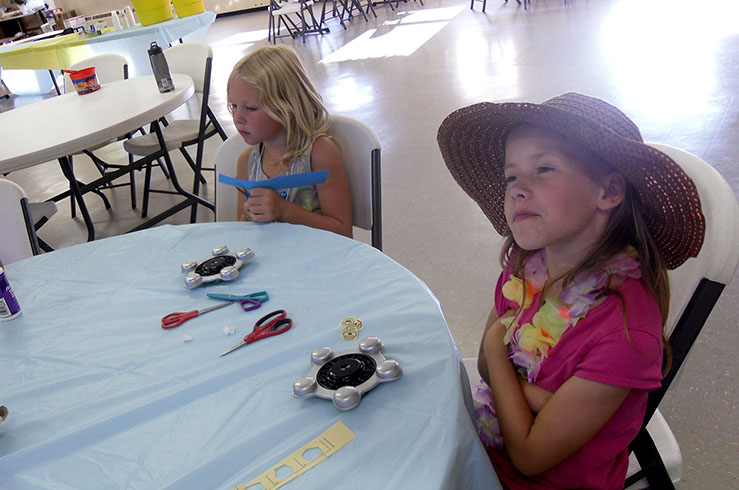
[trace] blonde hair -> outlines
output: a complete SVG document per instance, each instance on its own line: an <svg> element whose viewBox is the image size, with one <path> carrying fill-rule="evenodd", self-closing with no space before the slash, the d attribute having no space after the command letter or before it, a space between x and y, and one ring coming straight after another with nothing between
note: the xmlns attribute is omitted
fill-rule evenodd
<svg viewBox="0 0 739 490"><path fill-rule="evenodd" d="M234 67L228 81L229 91L231 81L238 78L258 89L260 96L260 104L265 112L275 121L279 123L287 130L287 153L283 156L283 160L290 161L305 153L310 153L313 144L318 137L327 135L328 127L328 113L319 94L315 89L308 77L302 64L293 50L284 46L269 46L256 49L240 60Z"/></svg>
<svg viewBox="0 0 739 490"><path fill-rule="evenodd" d="M576 267L561 276L563 289L570 285L576 276L583 271L600 269L606 261L630 245L637 251L643 280L656 300L661 313L663 329L663 342L665 354L663 362L663 375L667 374L671 365L671 352L670 345L664 333L664 329L669 313L670 291L666 265L661 253L646 224L642 207L634 188L627 181L625 197L621 204L613 210L607 222L603 235L593 248L591 253ZM521 249L516 243L510 231L501 250L500 260L502 267L518 277L523 278L524 265L527 257L535 252ZM624 298L607 284L600 293L603 296L613 294L619 297L623 306ZM616 172L612 167L594 155L593 166L602 166ZM624 325L626 329L625 309L624 311ZM550 278L555 281L561 278Z"/></svg>

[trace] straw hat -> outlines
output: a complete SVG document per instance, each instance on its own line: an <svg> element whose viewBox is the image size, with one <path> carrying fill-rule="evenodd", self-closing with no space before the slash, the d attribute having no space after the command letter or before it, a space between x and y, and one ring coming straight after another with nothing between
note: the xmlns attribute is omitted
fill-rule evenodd
<svg viewBox="0 0 739 490"><path fill-rule="evenodd" d="M514 126L521 123L529 123L547 128L588 149L619 171L634 188L643 208L646 224L658 246L669 269L674 269L690 257L696 257L703 242L705 223L697 190L692 180L669 156L643 143L638 127L619 109L599 99L575 93L567 93L540 104L526 103L480 103L454 111L441 124L437 137L442 156L452 175L465 192L478 204L500 235L510 234L504 213L505 180L503 170L507 135Z"/></svg>

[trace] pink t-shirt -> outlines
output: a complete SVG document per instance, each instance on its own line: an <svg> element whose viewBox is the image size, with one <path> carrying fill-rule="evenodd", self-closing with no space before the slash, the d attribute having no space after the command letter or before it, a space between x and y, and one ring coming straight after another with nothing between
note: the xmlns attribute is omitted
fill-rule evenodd
<svg viewBox="0 0 739 490"><path fill-rule="evenodd" d="M571 376L632 389L612 417L600 431L580 449L554 467L531 478L521 475L503 453L489 448L490 458L502 483L510 489L590 488L595 489L622 489L628 465L628 445L638 433L643 420L649 391L657 388L661 385L662 349L662 332L661 315L656 301L642 280L627 279L617 289L625 303L623 307L618 295L612 295L590 310L586 316L565 332L559 342L542 362L536 384L554 393ZM496 286L495 303L498 316L511 309L518 309L517 304L506 299L502 293L502 287L511 275L503 271ZM537 308L533 305L518 319L521 325L530 322ZM624 306L628 335L624 326ZM538 295L531 304L538 305Z"/></svg>

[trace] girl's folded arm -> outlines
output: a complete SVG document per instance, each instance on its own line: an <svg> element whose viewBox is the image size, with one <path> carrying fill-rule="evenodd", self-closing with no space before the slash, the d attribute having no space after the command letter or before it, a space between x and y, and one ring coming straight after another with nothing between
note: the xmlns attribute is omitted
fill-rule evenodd
<svg viewBox="0 0 739 490"><path fill-rule="evenodd" d="M535 475L551 468L572 454L593 438L608 421L629 393L629 389L588 380L575 376L566 381L544 404L537 415L531 410L513 366L508 357L508 348L502 342L505 329L500 322L495 322L488 331L483 344L491 389L506 449L515 467L524 475Z"/></svg>

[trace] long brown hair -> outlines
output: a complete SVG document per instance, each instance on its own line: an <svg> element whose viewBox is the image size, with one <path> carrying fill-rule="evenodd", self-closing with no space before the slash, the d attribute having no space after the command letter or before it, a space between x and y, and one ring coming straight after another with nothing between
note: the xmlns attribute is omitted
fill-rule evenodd
<svg viewBox="0 0 739 490"><path fill-rule="evenodd" d="M656 244L646 225L640 203L632 186L627 183L624 201L611 213L602 237L593 248L591 253L576 267L561 276L563 289L570 285L576 276L583 271L600 269L606 261L630 245L637 251L643 280L655 298L661 313L663 330L663 342L665 356L663 362L663 375L668 374L671 364L671 352L670 345L664 333L664 329L669 313L670 291L666 265ZM527 257L535 252L521 249L516 243L512 235L508 235L501 250L500 261L503 268L524 280L523 269ZM620 297L623 306L624 299L616 290L607 285L600 294L604 295L614 294ZM628 337L628 331L624 316L624 324ZM552 278L552 283L560 278Z"/></svg>

